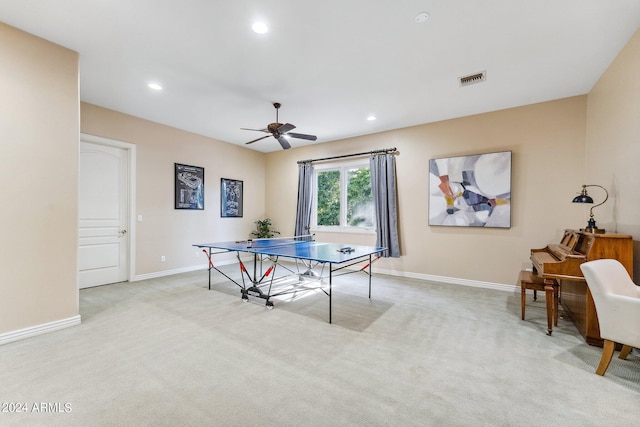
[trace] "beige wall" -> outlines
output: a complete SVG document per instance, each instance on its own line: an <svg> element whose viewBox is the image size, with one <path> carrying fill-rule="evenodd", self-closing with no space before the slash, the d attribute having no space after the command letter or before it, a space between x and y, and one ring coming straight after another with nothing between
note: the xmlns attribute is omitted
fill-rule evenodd
<svg viewBox="0 0 640 427"><path fill-rule="evenodd" d="M205 264L205 256L190 245L197 243L230 240L249 237L250 232L256 225L252 222L265 216L265 167L264 154L241 147L229 144L82 102L81 107L81 129L83 133L135 144L137 153L136 217L142 214L143 222L136 222L136 276L161 272L179 270ZM205 210L175 210L174 205L174 163L205 167ZM221 177L242 180L244 188L244 210L242 218L220 218L220 181ZM166 261L162 264L160 256L165 256Z"/></svg>
<svg viewBox="0 0 640 427"><path fill-rule="evenodd" d="M634 276L636 283L640 283L640 262L637 254L640 249L640 198L638 187L640 178L640 29L632 38L593 88L588 97L586 149L586 183L602 185L609 191L609 200L603 205L594 209L594 214L598 226L609 231L632 235L634 239ZM601 201L604 193L595 188L592 194L596 202Z"/></svg>
<svg viewBox="0 0 640 427"><path fill-rule="evenodd" d="M78 54L0 23L0 133L0 185L2 196L2 207L0 211L0 333L72 318L78 315L77 260L77 217L79 100L78 89Z"/></svg>
<svg viewBox="0 0 640 427"><path fill-rule="evenodd" d="M584 151L586 108L586 95L561 100L446 121L269 154L267 162L267 211L279 229L293 231L295 220L297 173L296 161L391 147L398 147L397 166L399 223L402 258L379 261L377 268L403 273L431 275L501 284L515 284L522 265L528 260L531 248L544 246L550 242L558 242L563 229L582 227L582 210L569 202L580 188L584 175ZM500 151L513 151L512 180L512 227L508 229L457 228L428 226L428 159ZM332 240L340 242L375 244L375 236L317 233L318 240Z"/></svg>

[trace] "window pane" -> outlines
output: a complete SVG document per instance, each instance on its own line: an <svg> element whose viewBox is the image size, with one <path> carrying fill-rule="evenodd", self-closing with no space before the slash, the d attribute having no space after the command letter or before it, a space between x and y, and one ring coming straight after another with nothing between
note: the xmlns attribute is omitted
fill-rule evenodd
<svg viewBox="0 0 640 427"><path fill-rule="evenodd" d="M374 209L369 168L359 168L348 170L347 195L347 222L348 226L357 227L373 227L374 223Z"/></svg>
<svg viewBox="0 0 640 427"><path fill-rule="evenodd" d="M317 225L322 226L336 226L340 225L340 171L327 171L325 172L318 172L317 193Z"/></svg>

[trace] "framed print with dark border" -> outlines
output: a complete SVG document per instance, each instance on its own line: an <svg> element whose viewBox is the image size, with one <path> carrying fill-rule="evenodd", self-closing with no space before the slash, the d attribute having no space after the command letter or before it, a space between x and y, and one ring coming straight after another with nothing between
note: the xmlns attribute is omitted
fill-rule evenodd
<svg viewBox="0 0 640 427"><path fill-rule="evenodd" d="M204 210L204 168L175 163L175 209Z"/></svg>
<svg viewBox="0 0 640 427"><path fill-rule="evenodd" d="M512 151L492 153L434 159L429 160L429 226L437 226L511 228L511 175Z"/></svg>
<svg viewBox="0 0 640 427"><path fill-rule="evenodd" d="M243 217L243 181L221 178L221 217Z"/></svg>

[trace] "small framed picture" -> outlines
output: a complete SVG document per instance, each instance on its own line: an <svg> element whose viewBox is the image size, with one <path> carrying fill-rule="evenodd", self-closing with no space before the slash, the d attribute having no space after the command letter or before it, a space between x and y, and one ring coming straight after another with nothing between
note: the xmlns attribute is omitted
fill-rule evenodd
<svg viewBox="0 0 640 427"><path fill-rule="evenodd" d="M221 217L243 217L243 181L221 178Z"/></svg>
<svg viewBox="0 0 640 427"><path fill-rule="evenodd" d="M204 168L175 163L175 209L204 210Z"/></svg>

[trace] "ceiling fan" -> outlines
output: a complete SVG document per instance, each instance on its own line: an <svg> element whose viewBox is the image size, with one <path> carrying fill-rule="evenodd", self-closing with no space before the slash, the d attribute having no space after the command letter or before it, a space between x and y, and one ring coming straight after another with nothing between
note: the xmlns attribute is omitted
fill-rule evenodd
<svg viewBox="0 0 640 427"><path fill-rule="evenodd" d="M272 136L279 142L283 149L288 149L292 147L287 140L287 137L302 139L313 141L317 141L317 137L318 136L289 132L297 127L290 123L282 124L278 122L278 111L281 106L282 105L276 102L272 104L276 110L276 122L270 124L264 129L258 129L240 128L243 130L247 130L263 132L272 134L261 137L245 143L250 144Z"/></svg>

